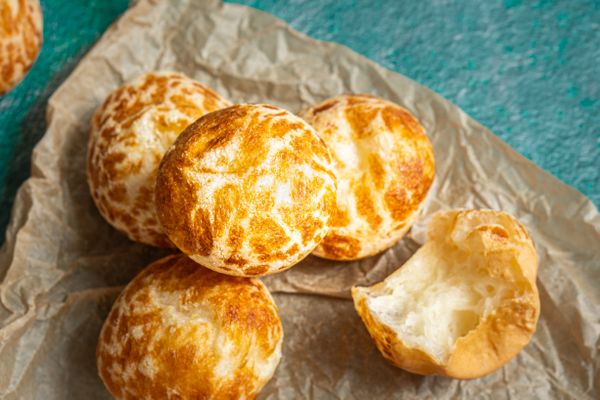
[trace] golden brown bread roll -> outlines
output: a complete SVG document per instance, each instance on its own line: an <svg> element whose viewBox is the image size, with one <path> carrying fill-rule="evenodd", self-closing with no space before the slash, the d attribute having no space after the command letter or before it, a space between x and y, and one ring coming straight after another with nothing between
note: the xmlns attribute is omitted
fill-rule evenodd
<svg viewBox="0 0 600 400"><path fill-rule="evenodd" d="M435 215L429 227L428 241L400 268L381 282L371 287L353 287L352 294L356 308L378 348L387 359L397 366L414 373L426 375L434 374L463 379L476 378L500 368L520 351L530 340L535 330L539 312L539 297L536 285L537 256L532 242L523 226L509 214L490 210L455 210Z"/></svg>
<svg viewBox="0 0 600 400"><path fill-rule="evenodd" d="M276 307L267 289L259 280L234 277L216 273L197 264L183 255L171 255L155 262L142 271L125 289L114 304L102 329L97 348L97 364L100 376L110 393L118 399L253 399L271 377L280 361L283 331Z"/></svg>
<svg viewBox="0 0 600 400"><path fill-rule="evenodd" d="M116 89L97 110L93 117L88 150L88 180L92 196L100 212L109 223L135 241L161 247L172 247L171 243L164 234L156 216L154 201L154 189L157 170L164 153L186 127L204 114L229 106L229 102L209 88L182 74L169 72L152 72L144 75Z"/></svg>
<svg viewBox="0 0 600 400"><path fill-rule="evenodd" d="M39 53L42 43L42 12L38 0L0 0L0 95L6 93L20 82L31 68Z"/></svg>
<svg viewBox="0 0 600 400"><path fill-rule="evenodd" d="M338 183L336 211L332 215L330 231L321 244L315 249L314 254L321 257L338 260L354 260L376 254L391 246L406 233L416 218L419 207L424 200L435 174L433 149L421 125L408 111L394 103L370 95L344 95L330 99L303 112L301 116L311 124L329 147L333 157Z"/></svg>
<svg viewBox="0 0 600 400"><path fill-rule="evenodd" d="M266 275L289 268L309 254L327 233L330 212L335 201L335 178L328 149L312 128L300 118L276 106L243 104L224 109L204 116L186 129L164 157L159 170L156 188L156 202L159 219L172 242L182 251L201 264L216 271L231 275L248 276Z"/></svg>

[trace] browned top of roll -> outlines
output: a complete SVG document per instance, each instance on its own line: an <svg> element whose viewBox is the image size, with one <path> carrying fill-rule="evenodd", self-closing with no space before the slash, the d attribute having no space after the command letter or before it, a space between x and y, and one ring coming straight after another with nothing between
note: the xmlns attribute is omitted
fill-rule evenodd
<svg viewBox="0 0 600 400"><path fill-rule="evenodd" d="M0 95L10 90L22 80L38 56L42 43L42 12L38 0L0 0Z"/></svg>
<svg viewBox="0 0 600 400"><path fill-rule="evenodd" d="M154 189L157 170L164 154L183 130L194 121L207 113L229 106L229 102L206 86L182 74L173 72L149 72L127 83L112 92L98 109L93 117L89 143L87 173L92 196L100 212L109 223L135 241L155 246L168 247L172 245L162 230L155 213L154 198Z"/></svg>
<svg viewBox="0 0 600 400"><path fill-rule="evenodd" d="M434 156L432 146L421 124L405 109L394 103L370 95L342 95L325 101L304 111L301 116L312 125L328 146L332 154L338 179L337 208L330 223L332 227L322 244L313 252L319 256L333 259L352 260L375 254L392 245L404 235L413 222L434 178Z"/></svg>
<svg viewBox="0 0 600 400"><path fill-rule="evenodd" d="M203 265L223 273L244 276L265 275L289 268L310 253L326 234L335 194L335 177L332 169L329 151L312 128L300 118L276 106L241 104L209 114L194 123L182 134L164 158L159 171L156 189L156 201L159 219L170 239L185 253Z"/></svg>
<svg viewBox="0 0 600 400"><path fill-rule="evenodd" d="M199 399L203 398L224 399L253 398L272 376L281 357L282 327L275 305L267 289L259 280L234 277L216 273L197 264L183 255L172 255L156 261L139 274L125 289L115 303L102 329L97 349L97 362L100 375L111 394L119 399Z"/></svg>

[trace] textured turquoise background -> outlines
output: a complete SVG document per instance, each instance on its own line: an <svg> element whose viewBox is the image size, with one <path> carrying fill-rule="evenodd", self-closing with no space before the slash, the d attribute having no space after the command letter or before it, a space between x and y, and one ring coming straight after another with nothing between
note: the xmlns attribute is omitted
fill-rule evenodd
<svg viewBox="0 0 600 400"><path fill-rule="evenodd" d="M600 2L595 0L533 1L509 0L500 1L456 0L404 1L392 0L367 1L333 0L309 1L243 0L239 2L273 14L287 21L295 28L316 38L341 43L387 67L408 76L448 98L501 137L522 154L563 181L574 186L600 206ZM102 33L127 7L128 0L42 0L45 21L44 46L39 59L23 83L0 100L0 231L4 232L14 195L21 182L28 176L31 150L45 131L45 109L48 98Z"/></svg>

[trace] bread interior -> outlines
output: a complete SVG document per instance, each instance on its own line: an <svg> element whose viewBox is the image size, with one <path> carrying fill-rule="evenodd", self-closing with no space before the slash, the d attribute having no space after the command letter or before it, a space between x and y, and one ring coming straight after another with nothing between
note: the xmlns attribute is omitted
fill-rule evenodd
<svg viewBox="0 0 600 400"><path fill-rule="evenodd" d="M367 304L372 313L383 323L391 328L407 346L425 351L438 362L444 362L452 352L456 341L474 329L507 298L511 295L510 285L505 282L486 273L484 255L471 254L429 241L399 270L391 275L381 284L367 290Z"/></svg>

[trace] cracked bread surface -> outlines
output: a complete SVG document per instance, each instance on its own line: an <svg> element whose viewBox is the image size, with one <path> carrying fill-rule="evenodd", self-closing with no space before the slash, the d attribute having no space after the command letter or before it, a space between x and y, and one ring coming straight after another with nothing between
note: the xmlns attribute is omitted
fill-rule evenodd
<svg viewBox="0 0 600 400"><path fill-rule="evenodd" d="M376 254L388 248L404 236L416 218L420 207L427 194L435 175L433 148L420 123L405 109L389 101L370 95L351 94L331 98L302 112L300 116L312 125L328 146L331 151L338 180L337 193L337 204L331 219L331 229L321 244L315 249L314 254L321 257L336 260L356 260Z"/></svg>
<svg viewBox="0 0 600 400"><path fill-rule="evenodd" d="M312 128L300 118L278 107L262 104L239 104L207 115L188 127L165 156L159 170L156 189L156 201L159 219L171 241L183 252L201 264L221 273L242 276L260 276L282 271L293 266L309 254L321 241L329 229L330 213L334 205L336 179L332 166L329 150Z"/></svg>
<svg viewBox="0 0 600 400"><path fill-rule="evenodd" d="M208 87L180 73L160 71L145 74L113 91L93 115L88 150L88 180L92 196L102 216L114 227L128 236L131 240L159 247L173 247L161 227L156 216L154 200L154 190L157 171L164 154L183 130L198 118L210 112L229 106L229 102Z"/></svg>
<svg viewBox="0 0 600 400"><path fill-rule="evenodd" d="M280 360L283 331L275 303L263 283L256 279L239 278L217 273L201 266L180 254L165 257L151 264L130 282L115 302L102 328L97 348L97 363L99 374L110 393L118 399L253 399L272 376Z"/></svg>
<svg viewBox="0 0 600 400"><path fill-rule="evenodd" d="M39 0L0 0L0 96L12 89L23 79L37 58L43 41L42 22L43 18Z"/></svg>

